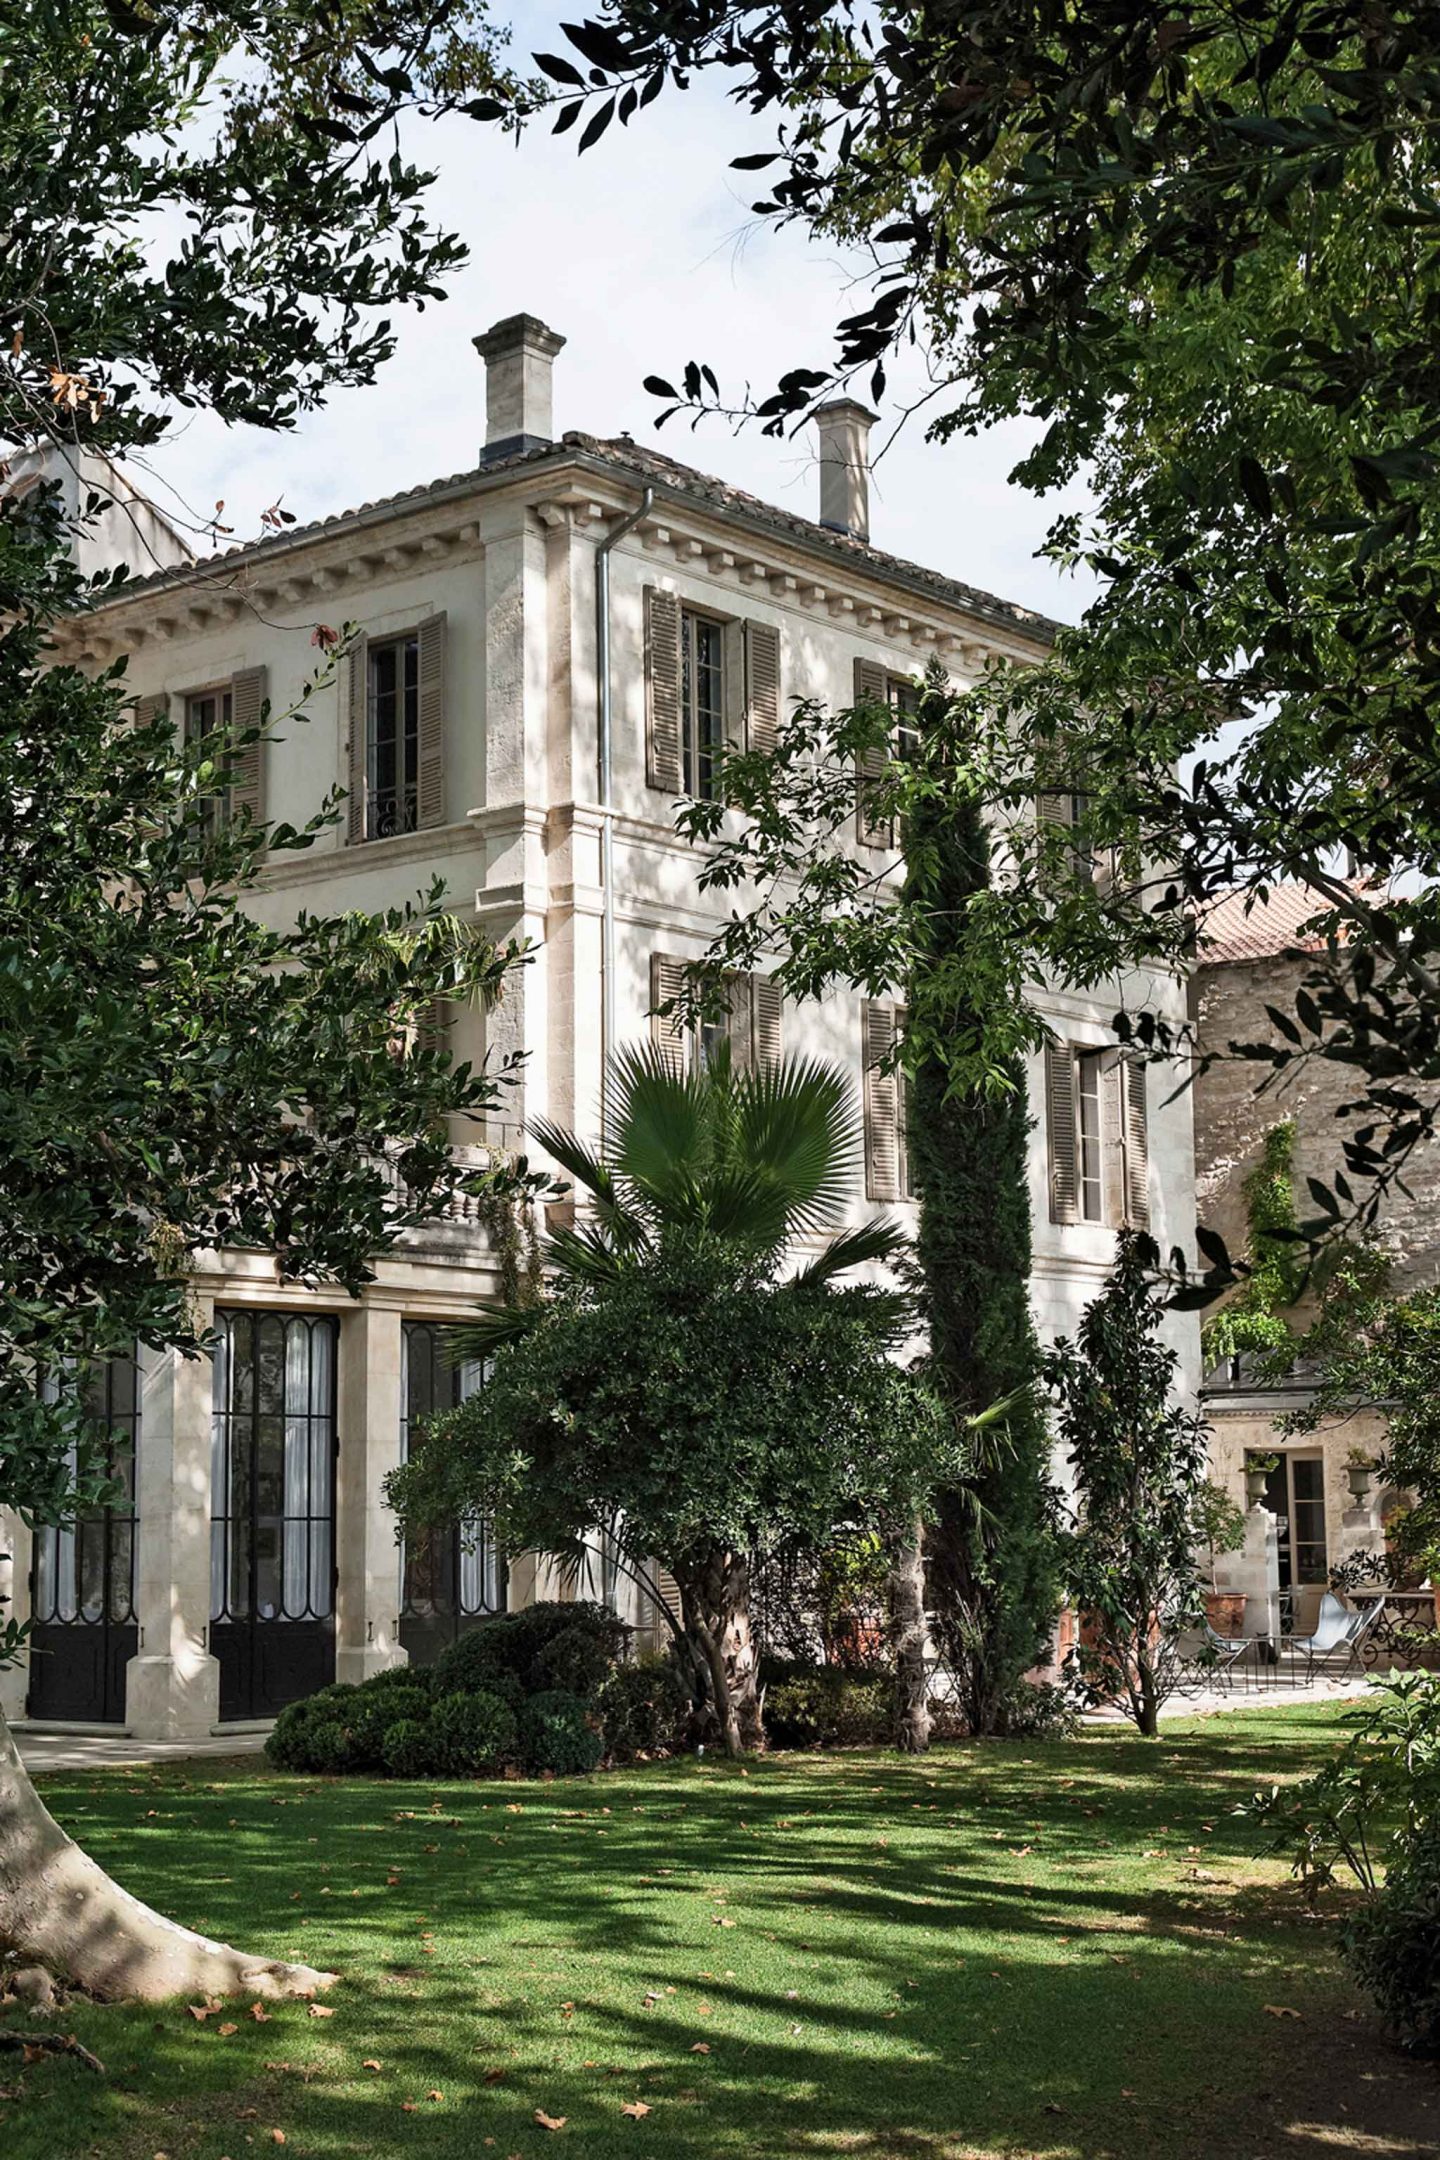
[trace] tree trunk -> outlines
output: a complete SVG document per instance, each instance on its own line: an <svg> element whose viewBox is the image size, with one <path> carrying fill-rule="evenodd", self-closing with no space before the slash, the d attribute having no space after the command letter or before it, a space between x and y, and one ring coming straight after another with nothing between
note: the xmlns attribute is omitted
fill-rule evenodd
<svg viewBox="0 0 1440 2160"><path fill-rule="evenodd" d="M758 1667L749 1608L749 1563L745 1556L716 1549L695 1571L692 1579L682 1585L682 1598L691 1635L700 1645L711 1676L717 1721L724 1744L731 1757L761 1748L764 1740L758 1689Z"/></svg>
<svg viewBox="0 0 1440 2160"><path fill-rule="evenodd" d="M181 1994L209 1997L244 1993L269 1997L310 1995L332 1981L335 1975L240 1952L192 1933L152 1911L120 1887L64 1833L41 1802L4 1720L0 1717L0 1952L42 1967L56 1978L104 2000L161 2000Z"/></svg>
<svg viewBox="0 0 1440 2160"><path fill-rule="evenodd" d="M917 1519L910 1537L897 1542L892 1554L888 1601L890 1634L895 1688L895 1743L902 1752L919 1753L928 1749L931 1723L928 1705L928 1679L926 1667L927 1629L924 1589L923 1524Z"/></svg>
<svg viewBox="0 0 1440 2160"><path fill-rule="evenodd" d="M758 1751L765 1745L759 1693L758 1662L750 1614L750 1564L747 1556L729 1553L723 1562L721 1644L726 1670L727 1687L742 1747L748 1751Z"/></svg>

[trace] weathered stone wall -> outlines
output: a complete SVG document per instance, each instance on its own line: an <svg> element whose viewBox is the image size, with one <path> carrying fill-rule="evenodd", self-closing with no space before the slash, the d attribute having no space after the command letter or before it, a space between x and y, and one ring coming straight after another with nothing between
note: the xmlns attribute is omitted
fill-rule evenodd
<svg viewBox="0 0 1440 2160"><path fill-rule="evenodd" d="M1224 1057L1196 1079L1194 1101L1197 1211L1202 1223L1219 1231L1237 1258L1245 1250L1247 1231L1242 1183L1258 1160L1266 1132L1285 1119L1296 1121L1295 1180L1300 1213L1308 1211L1304 1179L1313 1175L1328 1184L1343 1165L1344 1124L1337 1112L1359 1094L1359 1074L1352 1068L1315 1059L1284 1068L1265 1084L1273 1069L1256 1061ZM1231 1042L1279 1042L1281 1038L1266 1015L1267 1004L1290 1011L1297 986L1314 963L1311 959L1282 956L1199 968L1192 985L1192 1006L1202 1049L1223 1052ZM1408 1196L1392 1192L1382 1210L1378 1232L1395 1259L1395 1286L1402 1290L1430 1284L1440 1276L1440 1147L1431 1141L1416 1152L1406 1173Z"/></svg>

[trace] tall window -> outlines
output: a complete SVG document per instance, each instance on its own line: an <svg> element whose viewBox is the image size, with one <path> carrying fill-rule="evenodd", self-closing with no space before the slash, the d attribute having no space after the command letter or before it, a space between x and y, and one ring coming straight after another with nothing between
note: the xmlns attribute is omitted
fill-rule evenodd
<svg viewBox="0 0 1440 2160"><path fill-rule="evenodd" d="M228 734L233 720L232 692L226 687L186 696L184 707L184 741L188 750L218 730ZM218 788L204 799L203 817L206 830L212 832L222 829L229 822L232 812L231 788L227 785Z"/></svg>
<svg viewBox="0 0 1440 2160"><path fill-rule="evenodd" d="M1105 1207L1102 1109L1102 1054L1097 1052L1078 1052L1075 1060L1078 1158L1077 1198L1082 1219L1099 1222L1104 1220Z"/></svg>
<svg viewBox="0 0 1440 2160"><path fill-rule="evenodd" d="M713 795L718 754L724 740L724 638L722 624L684 609L681 615L681 657L682 747L685 789L695 798L708 799Z"/></svg>
<svg viewBox="0 0 1440 2160"><path fill-rule="evenodd" d="M417 830L419 819L419 638L414 634L367 646L367 777L365 838L374 839Z"/></svg>

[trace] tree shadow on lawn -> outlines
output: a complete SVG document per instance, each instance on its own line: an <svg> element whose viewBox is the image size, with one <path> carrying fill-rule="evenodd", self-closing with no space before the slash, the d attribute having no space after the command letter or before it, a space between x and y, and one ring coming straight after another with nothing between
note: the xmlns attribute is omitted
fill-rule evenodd
<svg viewBox="0 0 1440 2160"><path fill-rule="evenodd" d="M0 2134L8 2160L223 2155L280 2127L293 2154L478 2155L564 2151L533 2115L566 2116L571 2149L596 2160L649 2144L677 2160L842 2154L940 2160L981 2153L1254 2160L1259 2154L1434 2153L1436 2082L1380 2045L1336 1969L1330 1938L1254 1868L1251 1833L1223 1812L1263 1779L1308 1766L1303 1752L1206 1734L1185 1743L1180 1777L1166 1747L1088 1738L1069 1747L968 1749L901 1764L888 1757L778 1758L749 1769L678 1764L574 1784L405 1786L284 1779L214 1765L48 1781L51 1802L125 1882L194 1926L342 1969L331 2019L285 2005L258 2026L233 2008L197 2024L183 2011L75 2011L74 2027L116 2070L109 2088L84 2088L70 2065L36 2066ZM1234 1895L1242 1859L1264 1901L1259 1914ZM1070 1871L1094 1863L1106 1879L1077 1882Z"/></svg>

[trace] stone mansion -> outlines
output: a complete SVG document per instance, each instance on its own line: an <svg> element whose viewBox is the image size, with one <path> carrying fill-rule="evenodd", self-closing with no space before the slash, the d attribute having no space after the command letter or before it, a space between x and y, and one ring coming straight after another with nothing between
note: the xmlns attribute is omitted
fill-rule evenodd
<svg viewBox="0 0 1440 2160"><path fill-rule="evenodd" d="M935 654L962 685L997 654L1023 663L1044 653L1053 626L1024 609L879 551L868 538L867 411L845 399L820 412L816 519L782 511L629 440L551 433L551 371L563 340L532 317L513 316L474 341L487 369L487 442L472 470L198 561L151 533L138 576L76 621L70 651L98 667L125 653L136 698L194 728L291 709L313 667L317 624L360 626L337 683L276 729L239 781L259 817L303 823L338 785L348 791L342 819L305 854L278 856L248 904L268 917L397 906L441 876L456 912L532 950L495 1012L454 1016L457 1056L525 1054L501 1121L467 1141L515 1148L534 1114L594 1131L605 1051L646 1035L674 964L701 955L724 904L699 893L695 851L672 828L675 799L707 788L711 746L726 738L761 743L793 698L899 697ZM63 1532L30 1533L0 1517L0 1588L32 1626L28 1664L0 1673L6 1715L125 1726L135 1737L182 1738L261 1718L332 1677L354 1680L408 1657L424 1659L471 1618L536 1594L535 1565L442 1537L403 1557L380 1491L416 1420L470 1382L443 1354L443 1330L498 1290L484 1229L462 1208L383 1255L361 1300L297 1288L260 1252L197 1253L192 1288L217 1347L201 1361L148 1354L95 1380L129 1502ZM1043 1000L1056 1040L1031 1073L1035 1316L1043 1336L1070 1329L1108 1270L1120 1221L1145 1220L1163 1245L1192 1242L1194 1194L1190 1092L1121 1058L1109 1029L1118 987ZM865 1148L854 1213L907 1210L898 1091L876 1064L895 1014L855 995L793 1008L758 974L732 1003L737 1056L799 1050L838 1062L864 1098ZM1185 986L1157 977L1128 989L1182 1022ZM1188 1385L1198 1384L1198 1330L1186 1316L1174 1321ZM858 828L855 847L890 843Z"/></svg>

